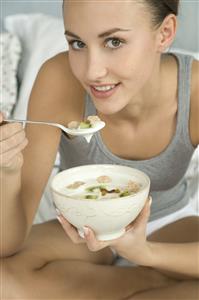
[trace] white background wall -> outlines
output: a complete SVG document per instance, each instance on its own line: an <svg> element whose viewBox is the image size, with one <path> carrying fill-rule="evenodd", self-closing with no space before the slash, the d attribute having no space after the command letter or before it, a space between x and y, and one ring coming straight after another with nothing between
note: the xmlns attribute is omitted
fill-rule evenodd
<svg viewBox="0 0 199 300"><path fill-rule="evenodd" d="M180 48L192 51L196 51L199 52L199 0L181 0L181 5L179 17L179 25L176 40L174 44L174 47ZM41 12L51 14L55 16L61 17L61 10L62 0L41 0L43 1L35 0L1 0L1 24L2 24L3 18L7 15L19 13L28 13ZM1 29L2 31L2 25Z"/></svg>
<svg viewBox="0 0 199 300"><path fill-rule="evenodd" d="M199 52L199 0L181 0L181 4L179 13L178 22L178 27L177 36L174 45L176 47L192 51L195 51Z"/></svg>

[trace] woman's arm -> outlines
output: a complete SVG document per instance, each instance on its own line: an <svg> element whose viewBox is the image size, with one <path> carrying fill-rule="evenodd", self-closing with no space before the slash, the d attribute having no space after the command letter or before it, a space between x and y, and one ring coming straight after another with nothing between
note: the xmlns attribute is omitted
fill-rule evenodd
<svg viewBox="0 0 199 300"><path fill-rule="evenodd" d="M84 107L84 99L82 95L82 90L72 73L69 65L67 52L63 52L48 60L43 66L36 81L31 94L28 110L28 119L33 120L38 120L49 122L59 123L66 126L71 119L79 120L73 115L78 114L83 115ZM46 184L53 167L59 145L61 133L60 129L51 126L39 125L27 125L27 135L29 142L28 148L24 151L24 163L22 175L22 179L21 200L22 200L27 220L28 233L32 225L33 220Z"/></svg>
<svg viewBox="0 0 199 300"><path fill-rule="evenodd" d="M124 237L114 243L116 249L120 255L133 262L141 265L163 270L164 271L199 278L199 237L197 234L199 227L199 218L197 223L195 222L191 229L196 231L196 234L194 234L195 240L191 239L195 242L178 243L180 242L169 243L160 241L159 243L157 237L152 240L148 241L145 234L146 230L147 221L150 213L150 203L148 202L139 216L136 221L131 224L129 230ZM182 232L184 229L181 223L180 227L181 229L182 238L184 235L184 240L189 240L185 238L186 232ZM176 223L170 226L170 230L175 230Z"/></svg>
<svg viewBox="0 0 199 300"><path fill-rule="evenodd" d="M145 266L153 267L154 268L172 272L179 273L184 275L188 275L192 277L199 278L199 242L191 243L164 243L148 242L148 246L149 252L147 256L148 257L145 262Z"/></svg>
<svg viewBox="0 0 199 300"><path fill-rule="evenodd" d="M53 128L40 128L40 126L28 126L22 131L22 125L18 123L18 133L23 132L29 142L23 151L18 154L18 160L17 167L10 168L9 164L7 168L2 168L0 177L2 188L0 198L2 211L1 224L1 242L0 253L1 257L6 257L12 255L20 250L29 231L44 188L52 168L60 137L60 133ZM48 94L49 93L53 94L53 86L48 84L49 78L53 74L49 74L50 68L49 63L43 65L38 74L31 94L29 108L28 119L34 119L38 118L45 119L49 113L50 109L47 109L47 102L51 103L52 101ZM7 124L2 126L2 133L5 126L9 127L13 126L13 132L17 124Z"/></svg>
<svg viewBox="0 0 199 300"><path fill-rule="evenodd" d="M28 235L32 226L33 220L43 192L53 167L59 144L61 134L60 130L52 126L36 125L27 125L25 129L28 144L23 153L23 164L18 172L6 173L1 174L3 178L1 182L6 183L3 194L1 193L1 200L3 211L3 216L1 220L1 257L9 256L17 252L22 246L24 241ZM66 54L60 54L46 62L41 68L35 81L31 94L28 109L28 114L27 118L31 120L37 120L50 121L60 123L67 122L67 116L70 115L72 106L71 101L74 101L73 88L73 82L70 76L70 71L67 65L67 58Z"/></svg>

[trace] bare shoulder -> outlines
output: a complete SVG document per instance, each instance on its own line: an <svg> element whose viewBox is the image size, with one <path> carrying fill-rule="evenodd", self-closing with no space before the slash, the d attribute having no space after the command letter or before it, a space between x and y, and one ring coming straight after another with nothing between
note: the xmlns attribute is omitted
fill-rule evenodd
<svg viewBox="0 0 199 300"><path fill-rule="evenodd" d="M190 120L190 133L192 142L194 146L197 146L199 143L199 118L198 120L199 112L199 61L195 60L194 59L192 67L191 86L191 101Z"/></svg>
<svg viewBox="0 0 199 300"><path fill-rule="evenodd" d="M69 63L68 56L67 52L62 52L48 60L43 64L39 71L33 87L29 104L29 113L31 114L35 112L37 115L42 113L41 117L45 119L49 119L55 122L67 123L68 119L70 119L70 115L81 114L84 110L84 98L85 92L83 88L78 81L73 75Z"/></svg>

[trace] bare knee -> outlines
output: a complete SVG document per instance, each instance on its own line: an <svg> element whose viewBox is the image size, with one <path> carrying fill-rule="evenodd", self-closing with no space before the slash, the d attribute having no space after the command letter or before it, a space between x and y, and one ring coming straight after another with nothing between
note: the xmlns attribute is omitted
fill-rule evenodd
<svg viewBox="0 0 199 300"><path fill-rule="evenodd" d="M34 271L32 267L27 262L22 260L20 256L19 258L15 255L10 257L1 259L0 264L1 262L2 276L2 299L27 299L28 291Z"/></svg>

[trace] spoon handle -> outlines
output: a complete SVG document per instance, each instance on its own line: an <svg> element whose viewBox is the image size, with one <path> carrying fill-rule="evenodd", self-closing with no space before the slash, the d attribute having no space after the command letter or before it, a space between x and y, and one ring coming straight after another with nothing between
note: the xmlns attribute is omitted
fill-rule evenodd
<svg viewBox="0 0 199 300"><path fill-rule="evenodd" d="M3 121L11 123L16 122L26 123L33 124L49 125L53 126L58 127L61 129L62 129L62 125L55 123L51 122L37 121L24 120L20 119L6 119Z"/></svg>
<svg viewBox="0 0 199 300"><path fill-rule="evenodd" d="M4 122L7 123L19 122L23 123L23 126L26 123L33 124L37 124L54 126L59 128L66 133L70 135L77 136L83 136L86 140L89 143L94 133L102 129L105 125L105 123L104 122L100 122L102 123L100 127L96 128L83 129L79 130L75 130L65 127L65 126L58 123L49 122L41 121L34 121L19 119L4 119Z"/></svg>

